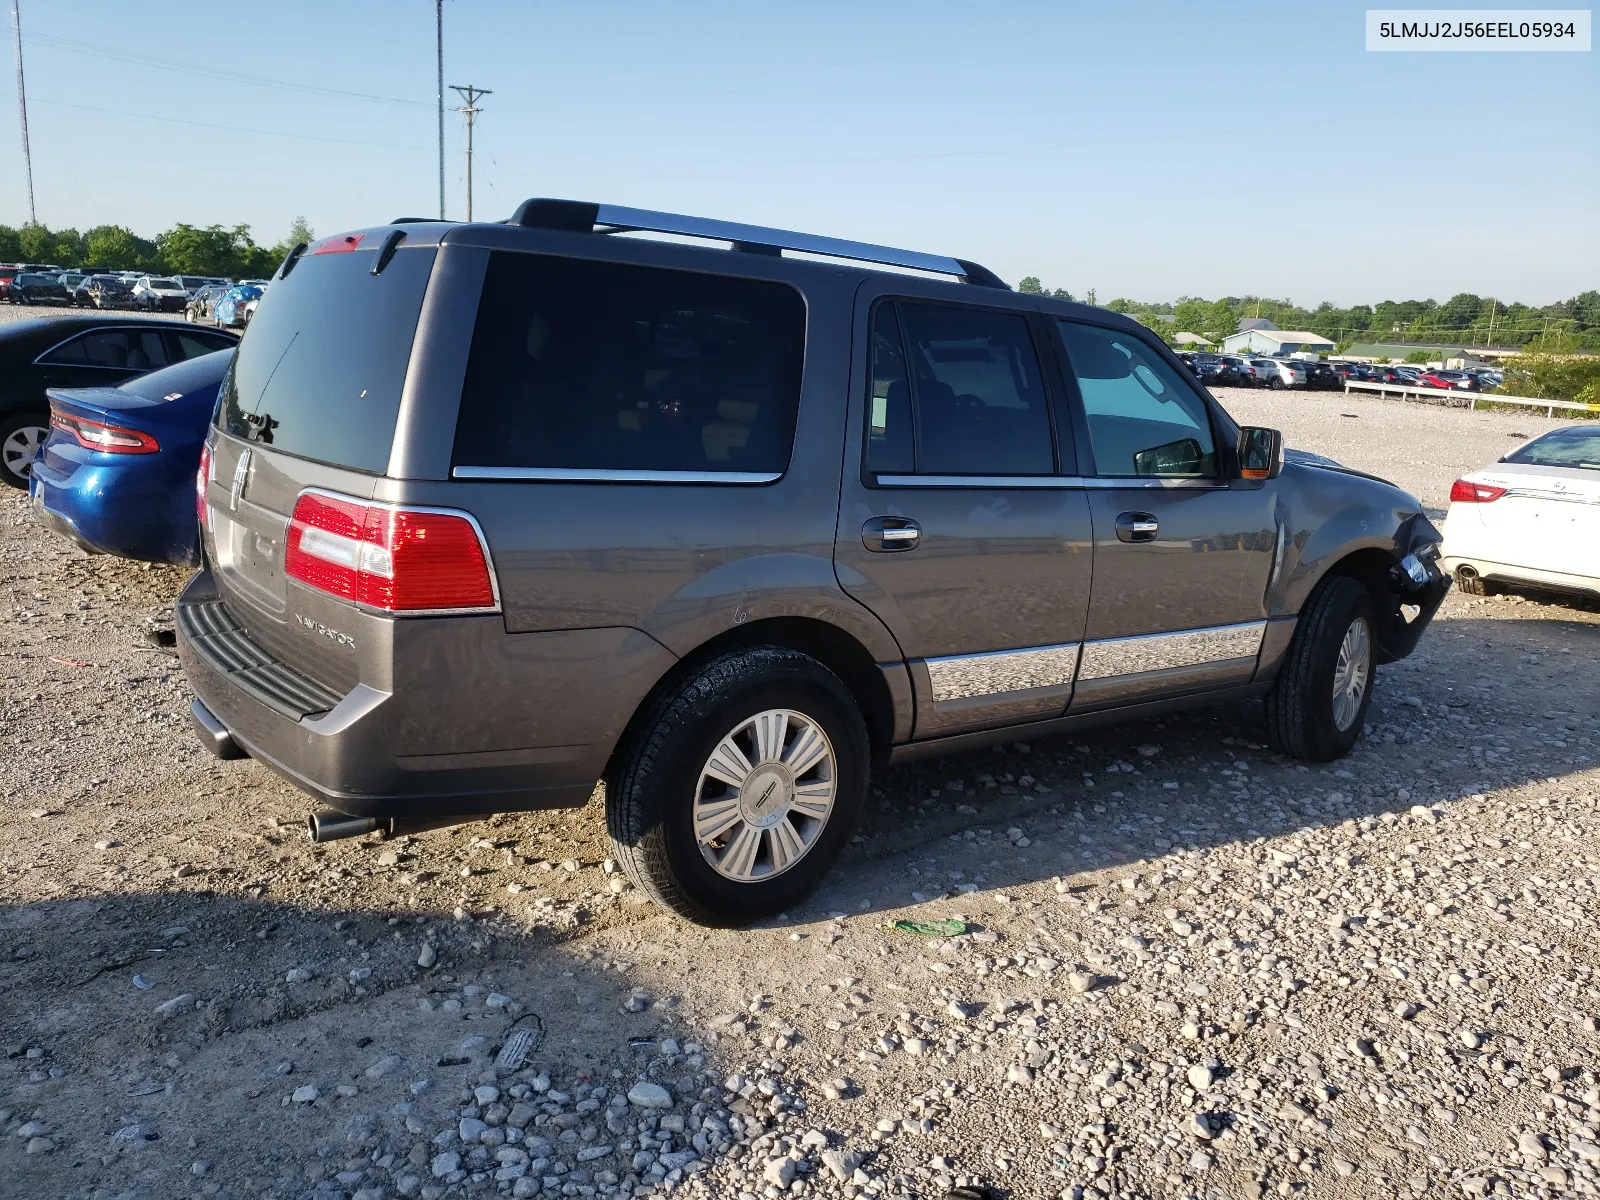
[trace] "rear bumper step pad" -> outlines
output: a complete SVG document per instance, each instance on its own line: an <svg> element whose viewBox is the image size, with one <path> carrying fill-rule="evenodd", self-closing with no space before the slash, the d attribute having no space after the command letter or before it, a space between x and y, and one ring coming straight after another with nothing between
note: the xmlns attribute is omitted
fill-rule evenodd
<svg viewBox="0 0 1600 1200"><path fill-rule="evenodd" d="M343 696L266 654L228 613L220 600L176 605L176 620L194 651L222 676L267 707L295 721L329 712Z"/></svg>

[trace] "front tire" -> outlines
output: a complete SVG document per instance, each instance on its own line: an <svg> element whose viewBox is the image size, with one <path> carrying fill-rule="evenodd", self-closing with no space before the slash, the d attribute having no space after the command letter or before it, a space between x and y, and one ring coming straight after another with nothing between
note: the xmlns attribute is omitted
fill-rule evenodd
<svg viewBox="0 0 1600 1200"><path fill-rule="evenodd" d="M1282 379L1276 377L1269 380L1269 387L1274 390L1281 390L1285 385Z"/></svg>
<svg viewBox="0 0 1600 1200"><path fill-rule="evenodd" d="M607 822L617 859L632 882L659 905L700 924L736 927L789 910L815 888L846 844L864 805L870 769L870 744L861 711L844 683L816 659L785 647L757 646L716 657L656 698L624 742L606 779Z"/></svg>
<svg viewBox="0 0 1600 1200"><path fill-rule="evenodd" d="M1349 577L1336 576L1323 581L1306 604L1277 679L1265 698L1266 734L1273 747L1287 756L1313 762L1328 762L1345 756L1359 739L1371 701L1375 669L1375 622L1372 595L1362 583Z"/></svg>

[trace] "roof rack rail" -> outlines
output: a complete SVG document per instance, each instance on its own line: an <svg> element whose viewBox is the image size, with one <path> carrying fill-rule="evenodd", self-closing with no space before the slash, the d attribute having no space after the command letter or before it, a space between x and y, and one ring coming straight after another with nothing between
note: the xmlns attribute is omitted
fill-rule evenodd
<svg viewBox="0 0 1600 1200"><path fill-rule="evenodd" d="M1007 284L986 268L971 261L865 243L725 221L610 205L549 198L532 198L524 201L506 224L571 232L611 234L633 232L666 233L728 242L738 252L777 255L786 250L950 275L973 285L1010 290Z"/></svg>

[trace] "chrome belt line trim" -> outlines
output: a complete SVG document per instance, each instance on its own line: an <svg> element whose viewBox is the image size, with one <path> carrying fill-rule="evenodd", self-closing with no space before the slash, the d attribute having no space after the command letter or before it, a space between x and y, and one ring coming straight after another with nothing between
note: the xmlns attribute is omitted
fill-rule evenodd
<svg viewBox="0 0 1600 1200"><path fill-rule="evenodd" d="M500 480L590 482L750 484L762 484L774 482L781 478L781 473L643 470L586 469L504 466L456 466L452 472L453 478L471 480Z"/></svg>
<svg viewBox="0 0 1600 1200"><path fill-rule="evenodd" d="M1258 654L1266 626L1265 620L1244 624L1084 642L1078 680L1085 681L1129 675L1164 669L1193 666L1254 656Z"/></svg>
<svg viewBox="0 0 1600 1200"><path fill-rule="evenodd" d="M1085 478L1073 476L992 476L940 475L891 475L881 474L876 477L876 485L882 487L928 488L1017 488L1050 489L1082 488L1086 486Z"/></svg>
<svg viewBox="0 0 1600 1200"><path fill-rule="evenodd" d="M1077 669L1080 647L1077 643L925 659L935 704L982 697L1024 692L1035 689L1071 685Z"/></svg>
<svg viewBox="0 0 1600 1200"><path fill-rule="evenodd" d="M881 474L875 477L875 485L881 487L926 488L1001 488L1058 489L1085 488L1099 490L1144 489L1185 489L1226 490L1227 484L1213 479L1180 477L1107 477L1056 476L900 475Z"/></svg>
<svg viewBox="0 0 1600 1200"><path fill-rule="evenodd" d="M1146 489L1188 489L1227 490L1227 482L1207 477L1098 477L1085 478L1084 487L1099 490Z"/></svg>

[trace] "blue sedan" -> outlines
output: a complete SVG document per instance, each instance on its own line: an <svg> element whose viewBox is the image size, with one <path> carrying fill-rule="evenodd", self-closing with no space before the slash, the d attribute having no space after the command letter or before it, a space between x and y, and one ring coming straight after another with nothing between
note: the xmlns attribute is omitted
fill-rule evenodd
<svg viewBox="0 0 1600 1200"><path fill-rule="evenodd" d="M154 562L193 563L198 561L196 474L221 383L232 361L233 349L201 356L129 381L117 387L50 389L50 434L29 475L30 498L38 521L89 551Z"/></svg>

